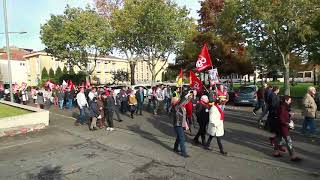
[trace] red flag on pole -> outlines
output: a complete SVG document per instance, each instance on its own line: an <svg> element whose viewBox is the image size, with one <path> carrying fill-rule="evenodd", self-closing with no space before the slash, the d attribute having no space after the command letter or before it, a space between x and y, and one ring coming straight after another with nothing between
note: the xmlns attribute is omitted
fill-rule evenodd
<svg viewBox="0 0 320 180"><path fill-rule="evenodd" d="M212 67L212 63L211 58L209 53L207 44L204 44L203 48L202 48L201 52L198 57L198 59L196 63L196 69L199 73L200 72L210 67Z"/></svg>
<svg viewBox="0 0 320 180"><path fill-rule="evenodd" d="M197 90L197 92L202 92L204 87L203 84L200 79L196 76L194 72L190 71L190 88L193 89Z"/></svg>

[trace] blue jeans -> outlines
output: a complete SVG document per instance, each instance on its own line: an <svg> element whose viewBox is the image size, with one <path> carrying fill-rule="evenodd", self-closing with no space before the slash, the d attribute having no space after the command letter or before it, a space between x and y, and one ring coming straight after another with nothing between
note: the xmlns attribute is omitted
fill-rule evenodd
<svg viewBox="0 0 320 180"><path fill-rule="evenodd" d="M85 123L85 107L81 108L79 108L80 114L79 119L78 117L77 122L82 124Z"/></svg>
<svg viewBox="0 0 320 180"><path fill-rule="evenodd" d="M306 133L308 131L308 127L311 129L309 129L310 131L308 132L313 133L315 133L315 129L316 130L314 118L310 117L305 117L304 121L302 125L302 133Z"/></svg>
<svg viewBox="0 0 320 180"><path fill-rule="evenodd" d="M177 136L176 139L174 146L174 150L177 150L178 152L179 148L180 146L180 148L182 155L186 155L187 154L186 152L185 141L185 137L183 128L180 126L175 126L174 129L175 131Z"/></svg>
<svg viewBox="0 0 320 180"><path fill-rule="evenodd" d="M138 101L137 103L137 107L136 112L138 115L138 111L141 115L142 113L143 105L143 101Z"/></svg>
<svg viewBox="0 0 320 180"><path fill-rule="evenodd" d="M169 108L171 104L171 99L167 97L165 97L164 102L164 109L168 112L169 112Z"/></svg>
<svg viewBox="0 0 320 180"><path fill-rule="evenodd" d="M73 99L67 99L66 105L67 107L67 109L71 109L73 105Z"/></svg>
<svg viewBox="0 0 320 180"><path fill-rule="evenodd" d="M63 109L64 100L59 100L59 108L62 109Z"/></svg>

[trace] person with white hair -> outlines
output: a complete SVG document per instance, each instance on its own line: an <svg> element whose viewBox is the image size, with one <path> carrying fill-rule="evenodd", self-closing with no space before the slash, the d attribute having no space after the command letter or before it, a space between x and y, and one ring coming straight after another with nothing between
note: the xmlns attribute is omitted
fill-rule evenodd
<svg viewBox="0 0 320 180"><path fill-rule="evenodd" d="M196 111L197 121L200 127L199 128L198 132L194 138L193 142L196 144L200 144L199 139L199 138L201 135L202 145L205 145L206 139L205 141L206 127L209 121L209 107L208 102L209 104L209 99L207 95L203 95L200 99L200 101L197 105L195 109L196 109Z"/></svg>
<svg viewBox="0 0 320 180"><path fill-rule="evenodd" d="M308 88L308 92L306 94L303 99L304 110L303 111L303 115L305 118L302 127L302 133L304 134L308 132L308 127L310 128L309 132L310 134L314 134L316 130L315 124L315 120L317 108L317 105L314 99L316 92L316 91L315 87L312 87L312 86Z"/></svg>

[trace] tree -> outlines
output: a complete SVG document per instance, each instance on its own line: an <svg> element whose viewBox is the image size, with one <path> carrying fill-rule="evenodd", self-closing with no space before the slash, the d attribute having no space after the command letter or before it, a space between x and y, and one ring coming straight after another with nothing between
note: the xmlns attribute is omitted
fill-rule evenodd
<svg viewBox="0 0 320 180"><path fill-rule="evenodd" d="M44 67L41 74L41 80L47 80L49 77L47 69Z"/></svg>
<svg viewBox="0 0 320 180"><path fill-rule="evenodd" d="M123 6L124 2L124 0L95 0L95 5L99 14L107 18L111 18L111 15L112 17L114 11L120 7Z"/></svg>
<svg viewBox="0 0 320 180"><path fill-rule="evenodd" d="M76 74L73 67L70 67L69 70L68 74L72 75Z"/></svg>
<svg viewBox="0 0 320 180"><path fill-rule="evenodd" d="M55 77L56 81L58 82L60 77L61 77L63 73L59 65L57 69L56 68Z"/></svg>
<svg viewBox="0 0 320 180"><path fill-rule="evenodd" d="M147 62L150 69L152 78L152 82L154 82L157 76L165 66L170 56L178 51L181 47L184 39L188 32L188 28L192 26L192 19L187 17L189 13L185 7L183 8L178 7L176 4L169 0L141 0L138 6L140 7L140 12L138 17L139 33L140 34L137 38L137 46L139 54L141 54L145 62ZM156 67L160 65L160 69L156 70Z"/></svg>
<svg viewBox="0 0 320 180"><path fill-rule="evenodd" d="M281 60L281 64L284 77L285 94L290 95L289 73L290 71L290 56L293 52L297 56L303 56L304 48L307 37L312 37L317 33L311 25L312 20L319 16L319 3L315 0L285 0L281 1L275 0L246 0L248 1L237 0L237 2L233 4L233 7L237 6L240 12L237 18L238 25L237 27L242 29L248 43L259 48L259 44L263 43L267 43L273 50L277 51L278 56Z"/></svg>
<svg viewBox="0 0 320 180"><path fill-rule="evenodd" d="M129 73L125 71L121 70L119 71L117 71L112 73L114 82L112 83L115 84L116 84L120 82L124 82L129 80Z"/></svg>
<svg viewBox="0 0 320 180"><path fill-rule="evenodd" d="M66 66L64 66L63 69L63 74L68 74L68 71Z"/></svg>
<svg viewBox="0 0 320 180"><path fill-rule="evenodd" d="M41 26L40 36L43 43L45 44L47 52L62 61L66 61L66 64L72 66L78 66L80 70L85 72L90 76L95 69L97 57L104 55L111 50L111 28L108 21L97 14L93 9L87 8L85 10L78 8L71 8L67 6L63 15L51 15L51 17L45 24Z"/></svg>
<svg viewBox="0 0 320 180"><path fill-rule="evenodd" d="M55 78L55 74L53 69L51 67L49 70L49 77L50 79L54 79Z"/></svg>

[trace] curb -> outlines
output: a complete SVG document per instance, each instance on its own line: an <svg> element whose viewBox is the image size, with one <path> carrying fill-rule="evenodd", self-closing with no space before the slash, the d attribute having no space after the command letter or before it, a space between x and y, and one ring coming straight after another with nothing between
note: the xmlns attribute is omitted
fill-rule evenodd
<svg viewBox="0 0 320 180"><path fill-rule="evenodd" d="M45 124L41 123L42 124L38 124L26 126L22 126L13 128L5 129L0 129L0 137L9 137L14 136L20 134L26 134L30 132L36 132L40 130L45 128L46 126Z"/></svg>

